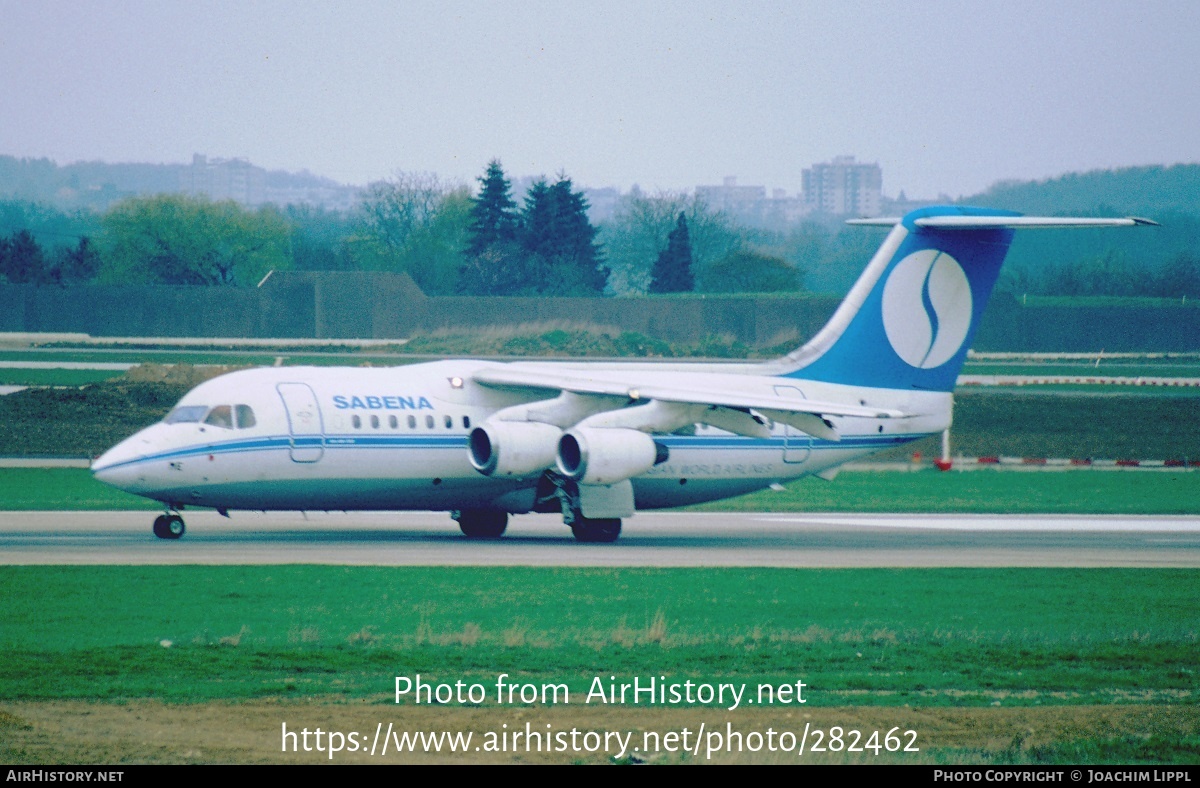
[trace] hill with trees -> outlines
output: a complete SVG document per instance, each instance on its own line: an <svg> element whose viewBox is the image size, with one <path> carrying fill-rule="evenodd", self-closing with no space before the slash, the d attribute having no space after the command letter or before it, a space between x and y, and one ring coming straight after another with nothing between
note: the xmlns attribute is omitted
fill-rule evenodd
<svg viewBox="0 0 1200 788"><path fill-rule="evenodd" d="M961 203L1019 211L1025 214L1091 216L1141 216L1160 222L1161 227L1135 230L1113 229L1087 231L1057 230L1017 233L1000 286L1016 294L1076 296L1152 296L1175 299L1200 297L1200 165L1181 164L1167 167L1152 166L1074 173L1040 181L998 183L983 193L962 199Z"/></svg>
<svg viewBox="0 0 1200 788"><path fill-rule="evenodd" d="M593 226L583 194L565 174L536 180L526 193L515 195L499 161L490 162L475 189L425 173L400 172L365 187L352 207L343 211L306 204L254 207L178 193L182 165L78 163L61 167L50 161L0 156L0 282L67 285L104 281L250 285L267 269L406 272L430 295L639 295L649 293L814 291L835 294L847 292L877 248L884 230L847 226L828 217L811 216L776 230L747 227L690 192L630 193L621 196L612 217ZM1162 227L1087 231L1055 230L1018 233L999 287L1019 295L1200 297L1200 165L1184 164L1074 173L1039 181L1005 181L959 202L1036 214L1097 216L1140 215L1159 221ZM329 184L310 174L267 173L271 182L286 186Z"/></svg>

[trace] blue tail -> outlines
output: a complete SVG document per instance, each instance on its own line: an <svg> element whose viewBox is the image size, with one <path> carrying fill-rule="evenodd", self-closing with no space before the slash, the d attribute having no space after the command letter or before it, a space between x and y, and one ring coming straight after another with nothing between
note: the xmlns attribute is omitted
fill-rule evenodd
<svg viewBox="0 0 1200 788"><path fill-rule="evenodd" d="M1004 220L1020 215L1012 212L974 208L938 206L915 210L898 222L827 325L812 340L786 358L787 377L861 386L952 391L994 286L1015 231ZM863 224L892 224L896 220L865 220Z"/></svg>

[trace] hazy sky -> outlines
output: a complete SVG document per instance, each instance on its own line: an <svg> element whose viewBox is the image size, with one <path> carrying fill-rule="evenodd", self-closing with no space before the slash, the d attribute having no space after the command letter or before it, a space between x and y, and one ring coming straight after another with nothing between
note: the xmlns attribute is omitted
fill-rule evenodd
<svg viewBox="0 0 1200 788"><path fill-rule="evenodd" d="M580 185L678 189L738 176L739 182L797 191L803 168L843 153L882 165L885 194L964 196L1005 178L1044 178L1071 171L1144 164L1200 161L1200 2L1057 0L986 2L464 2L60 2L0 0L0 153L58 160L189 162L193 153L246 158L269 169L308 170L344 182L361 184L399 170L427 171L470 182L497 156L511 176L564 171Z"/></svg>

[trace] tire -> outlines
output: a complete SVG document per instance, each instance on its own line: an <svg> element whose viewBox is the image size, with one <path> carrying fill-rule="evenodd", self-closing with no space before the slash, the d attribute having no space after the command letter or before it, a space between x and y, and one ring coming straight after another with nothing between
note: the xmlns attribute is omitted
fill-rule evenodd
<svg viewBox="0 0 1200 788"><path fill-rule="evenodd" d="M621 532L622 521L618 518L605 518L591 519L578 517L572 526L572 531L577 542L584 543L612 543L617 541Z"/></svg>
<svg viewBox="0 0 1200 788"><path fill-rule="evenodd" d="M460 529L466 538L477 539L496 539L501 537L506 530L508 518L507 512L492 510L467 510L461 512L458 519Z"/></svg>
<svg viewBox="0 0 1200 788"><path fill-rule="evenodd" d="M153 532L155 536L161 539L178 539L184 535L186 528L183 519L178 515L161 515L155 519L153 526Z"/></svg>

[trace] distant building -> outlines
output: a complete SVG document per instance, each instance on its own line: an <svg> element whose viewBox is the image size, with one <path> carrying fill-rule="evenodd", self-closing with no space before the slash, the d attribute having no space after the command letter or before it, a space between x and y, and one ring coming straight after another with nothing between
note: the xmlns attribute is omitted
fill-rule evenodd
<svg viewBox="0 0 1200 788"><path fill-rule="evenodd" d="M256 206L265 202L266 171L251 164L245 159L209 159L203 154L194 154L192 165L183 169L180 176L180 191L192 195L205 195L214 201L231 200L247 206Z"/></svg>
<svg viewBox="0 0 1200 788"><path fill-rule="evenodd" d="M695 188L695 196L711 209L725 213L747 226L774 229L780 229L802 220L811 210L801 196L792 196L782 189L773 189L769 197L765 186L740 186L734 176L726 176L721 185L700 185Z"/></svg>
<svg viewBox="0 0 1200 788"><path fill-rule="evenodd" d="M254 207L268 203L280 206L291 204L309 204L331 210L350 211L356 206L360 198L360 190L355 187L341 185L327 178L315 176L306 171L299 173L269 172L240 158L228 159L210 158L201 154L194 154L192 164L181 168L179 180L179 191L192 195L204 195L213 201L232 200L245 206Z"/></svg>
<svg viewBox="0 0 1200 788"><path fill-rule="evenodd" d="M872 217L880 215L882 198L882 171L877 163L860 163L852 156L837 156L832 162L815 164L809 169L804 170L802 176L804 198L812 211L834 215L846 215Z"/></svg>
<svg viewBox="0 0 1200 788"><path fill-rule="evenodd" d="M723 185L697 186L695 190L696 197L705 203L711 209L725 212L744 221L756 224L760 221L766 198L766 188L762 186L738 186L736 176L728 176L723 179Z"/></svg>
<svg viewBox="0 0 1200 788"><path fill-rule="evenodd" d="M588 218L594 225L609 220L615 215L621 196L618 189L611 187L603 187L599 188L583 188L582 192L588 203Z"/></svg>
<svg viewBox="0 0 1200 788"><path fill-rule="evenodd" d="M881 204L881 214L888 216L902 216L913 210L932 205L943 205L953 203L953 198L943 194L934 199L930 198L908 198L902 189L896 198L883 197Z"/></svg>
<svg viewBox="0 0 1200 788"><path fill-rule="evenodd" d="M765 202L764 220L763 224L767 227L778 228L790 226L803 220L812 210L801 195L793 196L789 195L785 189L773 189L772 197Z"/></svg>

